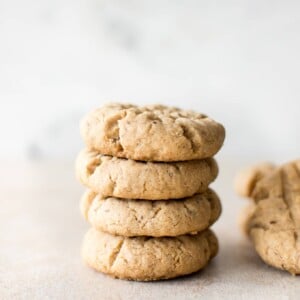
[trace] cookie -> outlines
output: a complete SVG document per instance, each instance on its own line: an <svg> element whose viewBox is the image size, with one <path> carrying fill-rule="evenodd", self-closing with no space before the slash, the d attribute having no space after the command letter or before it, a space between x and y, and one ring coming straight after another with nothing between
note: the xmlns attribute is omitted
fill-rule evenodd
<svg viewBox="0 0 300 300"><path fill-rule="evenodd" d="M245 223L245 230L249 235L254 244L256 250L262 259L268 264L277 268L285 270L293 274L300 274L300 242L299 238L300 232L300 161L295 161L274 169L266 173L261 179L257 181L251 192L247 195L254 200L255 207L249 214Z"/></svg>
<svg viewBox="0 0 300 300"><path fill-rule="evenodd" d="M111 234L126 236L151 236L155 237L166 236L176 236L191 233L195 233L206 229L216 221L220 215L221 211L221 204L219 199L215 192L208 190L202 194L197 194L191 197L177 200L162 201L136 200L112 198L104 198L89 189L83 196L81 202L81 212L93 227Z"/></svg>
<svg viewBox="0 0 300 300"><path fill-rule="evenodd" d="M76 171L78 179L85 185L94 191L106 197L113 197L133 199L147 199L152 200L175 199L188 197L206 190L208 186L216 177L218 173L218 168L214 159L196 160L192 161L168 163L156 162L145 162L119 158L99 154L98 152L93 151L83 150L79 155L76 162Z"/></svg>
<svg viewBox="0 0 300 300"><path fill-rule="evenodd" d="M202 114L190 111L181 110L177 108L158 105L143 107L139 107L134 105L114 104L109 104L91 112L82 120L80 128L81 134L88 148L96 150L103 154L137 160L154 161L180 161L206 158L215 155L222 146L225 136L225 131L223 126L210 118Z"/></svg>
<svg viewBox="0 0 300 300"><path fill-rule="evenodd" d="M257 182L260 180L267 174L271 171L275 169L275 165L271 163L267 162L265 162L246 169L240 172L236 178L234 183L236 192L241 196L245 197L249 197L251 194Z"/></svg>
<svg viewBox="0 0 300 300"><path fill-rule="evenodd" d="M85 236L82 249L82 256L86 264L98 271L105 273L117 278L141 281L148 281L172 278L196 272L205 267L210 260L218 253L218 244L217 239L213 232L209 230L200 233L196 235L184 235L176 237L162 237L158 238L148 237L124 237L111 235L91 228Z"/></svg>

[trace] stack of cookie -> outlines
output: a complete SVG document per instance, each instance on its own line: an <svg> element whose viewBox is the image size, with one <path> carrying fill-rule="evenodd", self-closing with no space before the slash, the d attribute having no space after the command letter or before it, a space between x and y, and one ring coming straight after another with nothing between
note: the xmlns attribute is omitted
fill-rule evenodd
<svg viewBox="0 0 300 300"><path fill-rule="evenodd" d="M81 133L87 148L79 154L76 164L77 176L82 183L89 188L82 197L81 206L82 213L92 226L84 238L82 253L84 261L93 268L118 278L146 281L171 278L195 272L203 268L218 251L217 238L209 228L218 218L221 212L221 205L218 196L208 186L217 177L218 167L212 156L222 147L225 134L223 126L204 115L158 105L145 107L139 107L132 105L110 104L88 114L81 124Z"/></svg>

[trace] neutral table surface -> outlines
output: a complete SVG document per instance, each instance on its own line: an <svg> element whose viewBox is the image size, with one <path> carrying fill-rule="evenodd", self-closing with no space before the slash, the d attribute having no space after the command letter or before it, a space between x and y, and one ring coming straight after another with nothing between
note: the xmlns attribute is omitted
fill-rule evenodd
<svg viewBox="0 0 300 300"><path fill-rule="evenodd" d="M234 194L232 187L232 179L237 169L245 164L239 163L234 159L223 159L220 163L221 174L213 186L219 194L223 202L223 214L214 227L220 242L220 253L207 268L194 275L167 281L141 283L114 279L87 268L82 262L80 256L80 247L83 236L89 225L80 217L78 206L80 196L83 189L75 180L72 163L55 162L15 163L3 162L0 171L1 180L0 187L1 194L0 201L0 299L201 299L300 299L300 278L292 276L285 272L276 270L265 265L255 253L251 245L241 233L237 224L238 214L241 208L246 204L246 200L238 199Z"/></svg>

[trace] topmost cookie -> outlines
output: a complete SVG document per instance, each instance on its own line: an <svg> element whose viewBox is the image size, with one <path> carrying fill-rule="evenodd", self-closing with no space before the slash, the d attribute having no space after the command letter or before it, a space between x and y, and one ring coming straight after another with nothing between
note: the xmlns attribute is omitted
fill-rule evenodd
<svg viewBox="0 0 300 300"><path fill-rule="evenodd" d="M223 126L206 116L202 114L190 111L186 111L176 108L159 105L140 107L134 105L124 104L109 104L90 113L81 121L81 133L84 140L88 147L104 154L137 160L164 161L178 161L207 158L213 156L221 147L223 143L225 135L225 130Z"/></svg>

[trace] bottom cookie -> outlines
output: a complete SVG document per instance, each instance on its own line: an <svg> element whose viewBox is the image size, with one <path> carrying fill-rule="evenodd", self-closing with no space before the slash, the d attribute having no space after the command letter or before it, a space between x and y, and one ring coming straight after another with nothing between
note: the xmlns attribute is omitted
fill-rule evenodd
<svg viewBox="0 0 300 300"><path fill-rule="evenodd" d="M110 275L117 278L141 281L147 281L164 279L168 279L193 273L203 268L218 252L218 242L216 237L210 229L195 235L183 235L176 237L161 237L157 238L149 237L124 237L111 235L92 228L86 234L83 241L82 254L83 260L91 267L99 271Z"/></svg>

